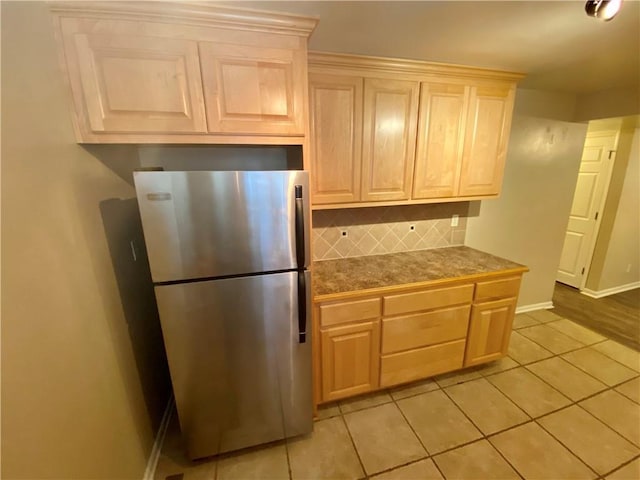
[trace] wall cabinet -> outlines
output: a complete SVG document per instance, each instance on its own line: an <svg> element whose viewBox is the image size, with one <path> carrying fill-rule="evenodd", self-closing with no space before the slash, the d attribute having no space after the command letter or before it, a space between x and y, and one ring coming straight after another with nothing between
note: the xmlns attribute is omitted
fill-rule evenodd
<svg viewBox="0 0 640 480"><path fill-rule="evenodd" d="M348 105L346 99L334 109L335 101L322 105L316 97L311 104L311 118L322 117L322 122L311 122L311 136L321 145L333 145L325 125L348 125L349 136L345 135L338 147L313 150L315 171L333 172L333 175L319 175L315 181L314 208L336 208L478 199L496 196L500 193L516 83L521 74L399 60L332 54L310 53L310 87L311 91L333 81L337 84L348 77L353 84L364 85L362 92L352 89ZM348 195L327 195L323 192L337 191L338 185L344 192L349 185ZM363 115L362 127L359 121L359 108ZM362 106L356 98L359 94L362 99Z"/></svg>
<svg viewBox="0 0 640 480"><path fill-rule="evenodd" d="M315 19L282 14L272 14L206 4L97 2L93 3L61 3L52 5L62 68L67 78L73 101L73 117L78 143L232 143L303 144L307 126L307 38L316 23Z"/></svg>
<svg viewBox="0 0 640 480"><path fill-rule="evenodd" d="M314 322L320 337L320 360L315 367L316 383L321 389L315 400L321 403L393 386L495 360L507 354L521 275L509 275L481 277L474 281L453 280L437 287L394 287L391 293L357 295L353 291L346 300L324 301L316 304Z"/></svg>

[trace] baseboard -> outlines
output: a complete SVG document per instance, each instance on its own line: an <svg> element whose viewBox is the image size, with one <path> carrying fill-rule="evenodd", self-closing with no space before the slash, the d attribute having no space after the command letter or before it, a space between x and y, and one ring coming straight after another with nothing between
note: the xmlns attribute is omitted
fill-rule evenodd
<svg viewBox="0 0 640 480"><path fill-rule="evenodd" d="M167 430L173 409L174 400L173 393L168 400L159 428L157 432L152 450L148 460L143 480L153 480L158 461L160 456L161 450Z"/></svg>
<svg viewBox="0 0 640 480"><path fill-rule="evenodd" d="M596 299L600 298L638 288L640 288L640 282L635 282L628 284L597 291L589 289L584 289L579 292L582 294Z"/></svg>
<svg viewBox="0 0 640 480"><path fill-rule="evenodd" d="M516 314L524 313L538 310L551 309L554 307L552 301L547 301L549 302L545 302L534 304L520 306L516 308Z"/></svg>

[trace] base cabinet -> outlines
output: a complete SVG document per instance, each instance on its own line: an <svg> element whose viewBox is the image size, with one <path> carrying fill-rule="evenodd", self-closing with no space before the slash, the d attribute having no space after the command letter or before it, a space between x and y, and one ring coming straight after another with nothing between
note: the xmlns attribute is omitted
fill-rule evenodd
<svg viewBox="0 0 640 480"><path fill-rule="evenodd" d="M370 321L350 325L325 329L321 333L322 375L322 401L329 401L375 390L379 384L379 334L380 330L379 321Z"/></svg>
<svg viewBox="0 0 640 480"><path fill-rule="evenodd" d="M351 293L348 300L330 300L316 304L315 323L320 340L320 360L316 365L315 373L319 394L315 398L321 403L406 383L496 360L507 354L520 284L521 274L490 275L470 281L455 280L432 287L393 288L378 295L355 296Z"/></svg>
<svg viewBox="0 0 640 480"><path fill-rule="evenodd" d="M472 309L466 349L464 366L471 366L495 360L503 356L507 353L517 299L512 297L500 300L474 305Z"/></svg>

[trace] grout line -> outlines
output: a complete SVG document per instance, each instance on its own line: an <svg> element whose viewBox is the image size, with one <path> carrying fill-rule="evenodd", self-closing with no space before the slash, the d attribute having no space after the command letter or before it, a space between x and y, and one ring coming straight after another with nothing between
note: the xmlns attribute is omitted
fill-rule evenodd
<svg viewBox="0 0 640 480"><path fill-rule="evenodd" d="M636 460L640 459L640 453L629 460L623 463L616 467L615 468L604 475L602 475L602 479L621 469L625 467L630 464Z"/></svg>
<svg viewBox="0 0 640 480"><path fill-rule="evenodd" d="M364 478L368 478L369 476L365 468L359 452L352 435L350 431L344 415L340 409L340 417L344 425L348 435L357 457L363 473L364 473Z"/></svg>

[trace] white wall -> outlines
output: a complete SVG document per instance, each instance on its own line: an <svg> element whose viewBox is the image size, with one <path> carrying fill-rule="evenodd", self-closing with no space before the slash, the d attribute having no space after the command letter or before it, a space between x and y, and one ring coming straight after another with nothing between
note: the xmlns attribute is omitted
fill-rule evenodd
<svg viewBox="0 0 640 480"><path fill-rule="evenodd" d="M591 120L635 115L640 113L640 91L637 85L632 88L607 90L578 96L574 118L575 121L586 121Z"/></svg>
<svg viewBox="0 0 640 480"><path fill-rule="evenodd" d="M557 109L558 93L551 94L523 92L519 90L516 99L516 106L508 149L504 180L500 199L481 201L479 216L468 218L465 244L472 247L527 265L531 269L524 277L519 300L519 306L551 303L557 270L581 157L587 125L555 120L554 116L566 116L572 99L566 96L563 109ZM539 118L527 115L532 95L536 99L534 111L540 115L547 115L552 118Z"/></svg>

